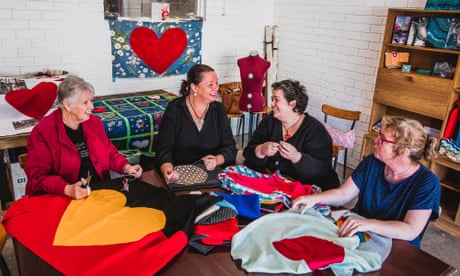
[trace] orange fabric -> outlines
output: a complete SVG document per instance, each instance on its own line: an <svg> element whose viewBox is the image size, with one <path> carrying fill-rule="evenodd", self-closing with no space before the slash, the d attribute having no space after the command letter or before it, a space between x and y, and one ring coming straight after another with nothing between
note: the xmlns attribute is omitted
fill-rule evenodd
<svg viewBox="0 0 460 276"><path fill-rule="evenodd" d="M6 231L3 225L3 224L0 223L0 254L2 250L6 241Z"/></svg>
<svg viewBox="0 0 460 276"><path fill-rule="evenodd" d="M97 190L92 192L88 198L81 200L72 200L64 213L55 235L53 245L75 246L88 245L105 245L125 243L136 241L144 237L150 233L162 230L167 222L163 211L144 207L137 207L135 208L125 207L126 201L126 197L119 192L112 190Z"/></svg>

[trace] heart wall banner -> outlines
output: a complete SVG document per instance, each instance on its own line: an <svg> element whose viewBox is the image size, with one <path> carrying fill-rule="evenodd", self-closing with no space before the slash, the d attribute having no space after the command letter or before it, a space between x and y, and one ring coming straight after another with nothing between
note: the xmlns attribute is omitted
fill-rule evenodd
<svg viewBox="0 0 460 276"><path fill-rule="evenodd" d="M201 62L201 53L202 21L183 21L151 22L127 20L117 19L119 20L108 20L110 29L111 40L112 66L112 76L114 79L119 78L148 78L173 75L179 75L187 73L192 66Z"/></svg>

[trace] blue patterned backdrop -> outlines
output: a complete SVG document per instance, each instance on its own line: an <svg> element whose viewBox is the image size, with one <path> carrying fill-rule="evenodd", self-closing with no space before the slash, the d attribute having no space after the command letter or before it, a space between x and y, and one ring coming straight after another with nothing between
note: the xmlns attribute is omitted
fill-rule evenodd
<svg viewBox="0 0 460 276"><path fill-rule="evenodd" d="M161 38L162 33L169 29L175 27L180 28L187 34L187 44L186 48L182 54L161 76L186 74L192 66L201 62L202 21L150 22L116 19L118 20L108 20L111 35L112 55L112 78L143 78L160 77L157 73L152 70L140 59L136 55L131 48L129 42L129 37L132 30L138 27L146 27L151 29Z"/></svg>

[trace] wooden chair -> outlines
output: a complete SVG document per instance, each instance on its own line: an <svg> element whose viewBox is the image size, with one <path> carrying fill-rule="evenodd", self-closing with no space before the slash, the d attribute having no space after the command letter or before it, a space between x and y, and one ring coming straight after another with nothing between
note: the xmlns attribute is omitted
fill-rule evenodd
<svg viewBox="0 0 460 276"><path fill-rule="evenodd" d="M327 104L322 104L322 111L324 114L324 122L326 125L329 116L341 119L342 120L351 121L350 126L348 130L353 131L357 120L359 122L361 112L359 111L348 110L335 107ZM336 170L339 152L343 150L344 152L343 178L344 181L346 176L347 160L348 148L342 145L334 143L333 146L333 150L332 154L333 160L333 166L334 170Z"/></svg>
<svg viewBox="0 0 460 276"><path fill-rule="evenodd" d="M2 251L5 244L7 235L6 230L5 230L3 225L0 223L0 268L1 271L4 276L10 276L11 274L4 258L1 252Z"/></svg>
<svg viewBox="0 0 460 276"><path fill-rule="evenodd" d="M245 120L245 116L244 112L243 112L237 108L238 104L238 99L240 98L234 98L232 103L230 104L233 104L233 108L228 109L227 113L227 117L229 120L231 125L232 118L233 119L237 119L237 135L240 135L241 128L241 126L243 130L241 135L241 139L242 147L244 147L244 138ZM219 89L219 93L223 101L224 96L227 92L227 94L238 92L240 91L241 85L239 82L232 82L230 83L220 84Z"/></svg>

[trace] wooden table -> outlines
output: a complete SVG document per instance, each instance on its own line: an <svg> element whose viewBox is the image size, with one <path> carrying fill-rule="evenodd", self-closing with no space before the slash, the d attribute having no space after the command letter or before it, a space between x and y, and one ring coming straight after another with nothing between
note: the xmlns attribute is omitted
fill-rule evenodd
<svg viewBox="0 0 460 276"><path fill-rule="evenodd" d="M392 250L388 258L383 264L381 271L366 273L356 273L353 275L386 275L390 276L399 275L452 275L456 272L455 268L402 240L393 240ZM206 256L196 253L185 251L161 271L158 275L171 276L191 275L208 276L226 276L249 275L245 271L241 269L239 263L232 259L228 248L220 248ZM33 275L43 275L52 276L61 274L23 246L16 240L14 240L16 255L20 272L22 276ZM329 269L324 271L316 271L306 275L334 275ZM288 275L286 274L278 274L250 273L250 275Z"/></svg>
<svg viewBox="0 0 460 276"><path fill-rule="evenodd" d="M364 274L360 273L355 273L355 275L387 275L391 276L398 275L451 275L457 272L455 268L405 241L399 240L393 240L391 252L389 256L384 262L381 270ZM216 247L209 255L205 256L191 251L185 250L166 266L162 270L158 275L173 276L189 275L206 276L223 276L248 275L240 266L239 261L234 261L231 256L229 247ZM19 269L22 276L33 275L62 275L52 268L46 263L15 240L14 242ZM159 186L164 186L166 185L160 176L153 171L146 171L142 177L143 181ZM329 269L324 271L316 271L307 275L334 275ZM274 275L274 274L254 273L250 273L250 275ZM287 275L285 274L276 274L277 275ZM186 192L182 191L181 194Z"/></svg>

